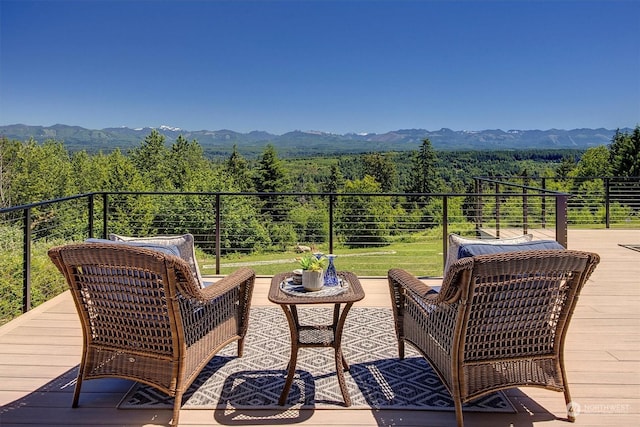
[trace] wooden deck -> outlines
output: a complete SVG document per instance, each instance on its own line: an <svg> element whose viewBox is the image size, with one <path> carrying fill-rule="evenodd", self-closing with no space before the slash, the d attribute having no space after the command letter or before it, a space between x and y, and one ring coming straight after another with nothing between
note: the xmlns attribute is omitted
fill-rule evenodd
<svg viewBox="0 0 640 427"><path fill-rule="evenodd" d="M640 420L640 252L624 248L618 244L640 244L640 230L569 230L569 248L599 252L602 261L583 291L570 328L565 354L571 393L574 401L581 407L575 426L638 426ZM81 354L81 332L73 304L68 291L0 328L0 426L143 426L166 425L171 417L171 410L117 410L116 406L130 386L130 382L116 379L92 380L84 383L79 409L70 408L74 383L69 371L75 372ZM271 411L244 411L238 414L227 414L222 411L181 410L180 426L230 425L383 426L455 426L454 412L323 409L317 410L277 412ZM568 426L563 394L535 388L512 389L507 394L519 412L511 414L465 413L465 426ZM368 306L389 306L386 278L362 279L367 296L359 305ZM259 278L252 303L257 306L270 304L267 300L268 278Z"/></svg>

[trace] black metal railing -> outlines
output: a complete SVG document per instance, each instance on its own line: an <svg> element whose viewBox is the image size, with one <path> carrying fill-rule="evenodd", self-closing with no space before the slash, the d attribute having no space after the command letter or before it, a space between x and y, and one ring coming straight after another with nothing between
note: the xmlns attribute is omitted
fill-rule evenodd
<svg viewBox="0 0 640 427"><path fill-rule="evenodd" d="M54 245L96 237L108 238L110 233L144 236L163 234L190 233L194 235L204 274L225 274L243 264L250 263L259 274L269 275L290 267L297 249L305 246L327 253L339 253L344 266L362 276L382 276L390 267L402 267L420 276L440 276L446 255L449 232L474 237L510 237L535 230L539 237L553 239L568 247L567 227L578 224L592 224L598 218L605 227L640 227L640 179L598 178L560 185L559 181L549 178L522 178L478 177L474 193L405 194L349 193L170 193L99 192L78 195L8 208L0 209L0 249L2 253L0 283L0 324L61 292L66 286L46 258L46 250ZM585 191L565 192L566 188Z"/></svg>
<svg viewBox="0 0 640 427"><path fill-rule="evenodd" d="M573 195L568 201L568 225L593 226L602 226L606 228L625 227L640 227L640 177L542 177L521 177L495 176L493 177L475 177L475 187L477 194L486 191L494 193L512 191L545 191L558 191Z"/></svg>
<svg viewBox="0 0 640 427"><path fill-rule="evenodd" d="M107 238L109 234L146 235L190 233L194 235L197 247L205 260L202 266L206 274L225 274L247 259L252 259L259 274L274 274L278 268L296 268L278 266L276 261L292 261L297 247L308 246L318 251L341 254L343 265L363 276L382 276L390 267L401 267L423 276L441 276L449 232L479 237L522 233L526 230L554 224L554 229L546 229L550 237L566 245L566 210L568 195L559 193L529 193L527 205L513 201L523 196L509 193L473 194L281 193L99 193L73 196L0 210L0 229L4 251L22 256L4 270L11 270L16 264L22 267L0 278L3 302L18 300L16 284L21 283L22 312L62 291L64 284L48 262L45 251L53 245L95 237ZM522 207L539 204L547 198L555 199L554 207L540 217L523 214ZM496 210L491 221L485 207L496 197L510 202L510 209ZM260 261L260 257L272 258L275 253L282 259ZM3 312L16 310L0 307L0 316L8 318ZM36 290L33 285L34 275L40 284Z"/></svg>

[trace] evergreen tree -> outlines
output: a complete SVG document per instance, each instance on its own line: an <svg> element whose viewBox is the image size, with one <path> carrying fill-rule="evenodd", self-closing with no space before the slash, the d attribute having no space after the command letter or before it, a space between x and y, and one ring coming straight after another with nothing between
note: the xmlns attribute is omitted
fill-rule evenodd
<svg viewBox="0 0 640 427"><path fill-rule="evenodd" d="M247 160L238 152L237 145L234 144L232 152L225 165L227 173L230 175L240 192L249 192L254 189Z"/></svg>
<svg viewBox="0 0 640 427"><path fill-rule="evenodd" d="M560 179L564 179L568 177L570 173L576 166L575 159L571 156L564 156L562 159L560 164L556 167L555 172L555 176Z"/></svg>
<svg viewBox="0 0 640 427"><path fill-rule="evenodd" d="M257 169L254 180L256 191L263 193L275 193L290 191L290 183L284 165L277 155L274 145L268 144L265 148ZM261 210L263 214L268 215L275 221L282 221L286 220L288 211L290 207L290 203L286 203L282 197L274 196L260 196L263 204Z"/></svg>
<svg viewBox="0 0 640 427"><path fill-rule="evenodd" d="M62 143L54 140L47 140L41 145L32 139L24 144L16 155L13 168L12 179L11 201L15 204L21 204L53 199L71 194L74 189L70 158Z"/></svg>
<svg viewBox="0 0 640 427"><path fill-rule="evenodd" d="M204 155L203 149L196 140L189 141L180 134L172 145L167 155L168 170L170 170L169 179L174 189L182 191L195 191L203 186L203 180L209 167L208 162Z"/></svg>
<svg viewBox="0 0 640 427"><path fill-rule="evenodd" d="M103 189L100 184L104 182L108 171L105 167L97 167L97 160L103 154L90 155L84 150L72 153L71 162L75 187L73 192L78 194L99 191Z"/></svg>
<svg viewBox="0 0 640 427"><path fill-rule="evenodd" d="M95 167L99 169L103 168L107 171L104 182L99 182L99 186L98 191L149 191L148 185L144 180L139 170L136 168L131 159L123 155L120 149L116 149L108 155L100 155L94 158Z"/></svg>
<svg viewBox="0 0 640 427"><path fill-rule="evenodd" d="M158 199L125 194L110 197L109 214L110 231L120 234L145 236L152 233L153 218L161 203ZM116 149L107 155L94 156L93 163L96 170L103 170L107 173L100 173L96 185L100 191L115 192L136 192L151 191L150 183L144 178L131 159L123 154L120 149Z"/></svg>
<svg viewBox="0 0 640 427"><path fill-rule="evenodd" d="M410 179L405 191L409 193L432 193L437 192L440 187L439 183L441 179L438 174L437 161L437 156L435 151L432 146L431 141L426 137L422 143L421 147L415 155L412 164ZM421 200L429 197L413 197L412 200Z"/></svg>
<svg viewBox="0 0 640 427"><path fill-rule="evenodd" d="M255 182L255 187L258 192L283 192L289 190L290 185L283 162L278 158L275 148L272 144L268 144L263 152L261 160L259 161L254 182Z"/></svg>
<svg viewBox="0 0 640 427"><path fill-rule="evenodd" d="M632 134L622 133L618 130L616 132L609 147L610 153L611 171L614 176L636 177L640 175L640 125L637 125Z"/></svg>
<svg viewBox="0 0 640 427"><path fill-rule="evenodd" d="M336 193L340 191L343 187L345 183L345 179L338 164L332 164L330 167L330 173L328 179L324 185L324 192L331 193Z"/></svg>
<svg viewBox="0 0 640 427"><path fill-rule="evenodd" d="M167 160L168 154L168 150L165 144L165 137L154 128L151 133L146 137L140 146L135 148L131 151L129 156L138 170L148 181L151 185L154 191L165 191L171 189L171 182L168 176L168 164Z"/></svg>
<svg viewBox="0 0 640 427"><path fill-rule="evenodd" d="M15 163L17 155L21 147L21 143L16 140L11 141L5 137L0 137L0 208L11 206L11 192Z"/></svg>
<svg viewBox="0 0 640 427"><path fill-rule="evenodd" d="M388 155L383 156L379 153L370 153L363 156L363 166L364 174L373 177L380 185L382 192L391 192L395 187L397 176L395 165Z"/></svg>

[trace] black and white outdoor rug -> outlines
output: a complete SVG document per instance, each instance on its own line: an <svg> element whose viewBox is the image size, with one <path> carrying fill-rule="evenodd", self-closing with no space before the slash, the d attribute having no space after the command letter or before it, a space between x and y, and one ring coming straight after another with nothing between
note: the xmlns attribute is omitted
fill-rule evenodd
<svg viewBox="0 0 640 427"><path fill-rule="evenodd" d="M252 307L243 358L236 358L237 346L235 342L227 346L210 362L187 392L183 400L182 409L342 409L344 404L335 372L333 348L299 348L296 376L285 407L278 406L278 399L284 386L287 365L290 354L290 336L286 319L281 309L274 307ZM352 402L351 409L454 410L454 404L448 392L424 358L410 345L406 344L406 358L399 360L391 310L386 308L369 308L353 307L349 313L343 335L343 352L351 370L345 376ZM120 403L119 408L171 408L174 400L149 386L136 384ZM503 393L498 392L469 403L463 408L468 411L503 412L516 412ZM300 307L299 312L302 324L330 324L331 307Z"/></svg>

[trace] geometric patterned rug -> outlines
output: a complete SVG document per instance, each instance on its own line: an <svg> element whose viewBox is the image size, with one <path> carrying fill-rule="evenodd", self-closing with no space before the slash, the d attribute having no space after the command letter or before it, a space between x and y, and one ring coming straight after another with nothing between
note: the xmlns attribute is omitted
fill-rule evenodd
<svg viewBox="0 0 640 427"><path fill-rule="evenodd" d="M251 313L243 357L236 358L236 343L231 343L214 357L192 385L183 399L182 409L345 409L335 371L335 365L332 348L299 348L296 375L285 406L279 406L277 402L284 385L287 365L290 355L290 336L286 319L280 307L253 307ZM406 345L406 358L399 360L391 309L381 308L352 307L346 320L342 342L344 355L350 367L345 377L352 402L350 409L388 409L453 411L454 405L449 393L424 358L410 345ZM147 385L135 384L118 406L123 409L168 408L173 407L173 399ZM464 411L516 412L503 392L497 392L465 405ZM332 307L315 306L298 308L301 324L330 324Z"/></svg>

